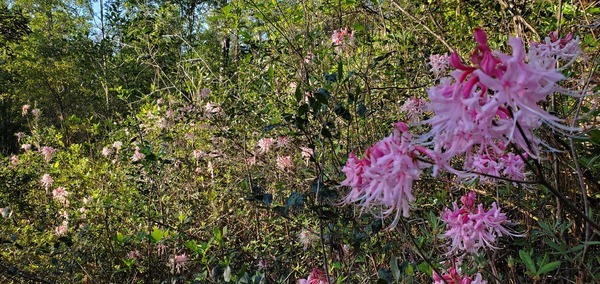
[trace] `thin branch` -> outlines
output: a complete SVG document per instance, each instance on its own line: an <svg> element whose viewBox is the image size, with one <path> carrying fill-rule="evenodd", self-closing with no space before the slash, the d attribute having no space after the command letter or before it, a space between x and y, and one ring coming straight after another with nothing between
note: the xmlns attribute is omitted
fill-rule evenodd
<svg viewBox="0 0 600 284"><path fill-rule="evenodd" d="M395 1L395 0L391 2L403 13L409 18L421 26L438 40L445 46L446 46L451 53L455 51L454 50L441 36L437 34L426 25L409 13L403 8Z"/></svg>

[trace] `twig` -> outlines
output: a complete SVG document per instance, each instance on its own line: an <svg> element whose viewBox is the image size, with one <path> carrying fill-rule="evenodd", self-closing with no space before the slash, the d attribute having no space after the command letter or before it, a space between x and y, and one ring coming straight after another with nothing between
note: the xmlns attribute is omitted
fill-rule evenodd
<svg viewBox="0 0 600 284"><path fill-rule="evenodd" d="M446 46L451 53L455 51L454 50L441 36L437 34L433 31L426 25L417 19L412 15L409 13L404 9L395 1L395 0L391 2L403 13L409 18L414 21L421 26L438 40L445 46Z"/></svg>

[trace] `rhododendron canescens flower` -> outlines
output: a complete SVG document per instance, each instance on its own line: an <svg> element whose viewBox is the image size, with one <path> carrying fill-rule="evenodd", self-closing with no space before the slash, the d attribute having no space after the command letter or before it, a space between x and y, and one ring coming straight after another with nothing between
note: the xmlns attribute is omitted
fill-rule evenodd
<svg viewBox="0 0 600 284"><path fill-rule="evenodd" d="M443 237L451 240L449 253L461 252L476 253L480 248L487 249L496 249L497 238L504 236L509 236L516 237L520 235L509 232L503 225L509 223L505 214L500 211L495 202L492 203L492 207L486 210L481 203L475 206L475 194L472 192L460 199L463 206L459 207L454 201L452 210L447 208L442 215L442 220L446 223L447 231Z"/></svg>
<svg viewBox="0 0 600 284"><path fill-rule="evenodd" d="M40 151L40 152L44 157L45 161L48 162L51 160L52 156L56 151L53 147L45 146L43 146Z"/></svg>
<svg viewBox="0 0 600 284"><path fill-rule="evenodd" d="M452 267L446 273L441 276L434 272L433 276L434 284L487 284L487 281L483 280L481 274L479 273L476 274L475 279L473 279L467 275L462 276L456 268Z"/></svg>
<svg viewBox="0 0 600 284"><path fill-rule="evenodd" d="M45 189L47 190L52 186L54 181L52 177L48 174L44 174L41 179L41 182Z"/></svg>
<svg viewBox="0 0 600 284"><path fill-rule="evenodd" d="M269 151L275 143L275 140L272 138L261 138L257 143L258 148L259 146L259 152L261 153L265 153Z"/></svg>
<svg viewBox="0 0 600 284"><path fill-rule="evenodd" d="M410 203L416 200L411 191L413 181L418 179L423 169L432 165L419 161L421 155L431 155L430 151L420 146L412 144L412 138L405 123L395 123L396 129L392 135L376 143L367 150L363 159L357 159L355 155L351 153L347 163L342 171L346 174L346 178L340 185L352 187L344 202L345 204L356 203L365 209L384 208L379 216L384 217L391 215L396 211L394 220L389 227L394 227L397 223L401 214L405 217L409 216Z"/></svg>
<svg viewBox="0 0 600 284"><path fill-rule="evenodd" d="M311 273L307 279L300 279L296 282L299 284L324 284L328 283L327 278L326 272L322 270L314 267Z"/></svg>

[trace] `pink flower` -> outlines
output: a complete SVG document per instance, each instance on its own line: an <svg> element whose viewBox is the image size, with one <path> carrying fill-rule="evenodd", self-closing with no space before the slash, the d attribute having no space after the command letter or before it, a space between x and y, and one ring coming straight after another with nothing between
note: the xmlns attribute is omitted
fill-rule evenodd
<svg viewBox="0 0 600 284"><path fill-rule="evenodd" d="M258 148L259 146L259 153L267 153L271 149L275 142L273 138L261 138L257 143Z"/></svg>
<svg viewBox="0 0 600 284"><path fill-rule="evenodd" d="M268 260L260 259L258 262L258 269L263 270L264 270L270 267L271 265L270 261Z"/></svg>
<svg viewBox="0 0 600 284"><path fill-rule="evenodd" d="M111 148L107 147L103 147L102 152L101 151L102 156L106 157L110 156L112 152Z"/></svg>
<svg viewBox="0 0 600 284"><path fill-rule="evenodd" d="M116 149L118 151L122 146L122 142L119 141L115 141L112 145L112 147Z"/></svg>
<svg viewBox="0 0 600 284"><path fill-rule="evenodd" d="M256 158L255 156L251 156L251 157L246 158L246 163L249 165L255 165L256 163Z"/></svg>
<svg viewBox="0 0 600 284"><path fill-rule="evenodd" d="M25 151L29 151L31 148L31 144L23 144L22 146L21 144L21 149L23 149Z"/></svg>
<svg viewBox="0 0 600 284"><path fill-rule="evenodd" d="M36 118L39 117L40 111L40 109L36 108L31 111L31 112Z"/></svg>
<svg viewBox="0 0 600 284"><path fill-rule="evenodd" d="M562 60L567 61L562 68L571 65L576 58L580 55L581 51L579 44L579 38L573 39L573 35L570 33L563 38L559 38L557 32L553 31L541 43L531 42L528 54L528 58L535 64L547 69L550 68L554 68L557 60Z"/></svg>
<svg viewBox="0 0 600 284"><path fill-rule="evenodd" d="M174 270L176 273L180 273L185 270L186 262L187 262L187 258L186 254L182 254L180 255L176 255L172 258L169 261L169 266L171 266Z"/></svg>
<svg viewBox="0 0 600 284"><path fill-rule="evenodd" d="M351 153L347 163L342 171L346 174L346 178L340 185L351 187L351 190L343 202L347 204L356 203L365 210L383 209L379 214L382 218L391 215L395 212L395 218L389 227L394 227L397 223L401 214L405 217L409 216L410 203L416 201L412 193L412 182L418 179L423 169L429 167L427 163L421 162L418 158L423 155L433 158L431 151L413 144L411 135L406 124L399 122L395 124L396 129L392 135L383 139L367 149L364 159L358 159Z"/></svg>
<svg viewBox="0 0 600 284"><path fill-rule="evenodd" d="M409 119L409 121L414 122L418 121L419 117L421 114L425 109L426 102L420 98L412 97L405 101L405 102L401 108L399 109L403 112L406 113L406 114Z"/></svg>
<svg viewBox="0 0 600 284"><path fill-rule="evenodd" d="M55 235L57 236L61 236L67 233L68 228L68 224L65 222L63 222L62 225L56 227L55 230Z"/></svg>
<svg viewBox="0 0 600 284"><path fill-rule="evenodd" d="M14 135L17 136L18 142L22 141L20 140L22 139L26 136L23 132L19 132Z"/></svg>
<svg viewBox="0 0 600 284"><path fill-rule="evenodd" d="M19 164L19 160L18 156L14 155L13 154L10 158L11 163L13 166L17 166Z"/></svg>
<svg viewBox="0 0 600 284"><path fill-rule="evenodd" d="M46 162L48 162L51 160L52 156L56 151L53 147L45 146L44 145L40 151L41 153L44 157Z"/></svg>
<svg viewBox="0 0 600 284"><path fill-rule="evenodd" d="M475 171L491 176L491 177L483 176L480 177L480 180L485 181L489 181L493 177L500 177L500 172L502 168L502 164L494 159L487 155L483 155L475 154L473 158L473 166Z"/></svg>
<svg viewBox="0 0 600 284"><path fill-rule="evenodd" d="M476 165L481 171L500 170L490 163L475 163L474 153L496 163L504 153L506 145L513 143L521 147L528 155L536 157L539 152L540 139L533 132L544 123L556 130L570 131L574 129L561 124L561 120L539 107L538 103L545 100L550 93L557 92L567 93L558 87L556 83L565 77L552 67L539 65L526 57L522 41L517 38L510 38L509 43L512 48L512 54L505 54L498 51L492 51L487 44L487 36L483 30L477 28L474 33L477 47L470 57L472 67L463 63L455 51L450 57L450 64L455 70L450 73L451 78L443 78L438 85L427 90L430 101L427 108L435 114L423 123L431 124L431 130L418 139L418 143L431 144L438 158L437 167L444 168L456 174L462 174L449 166L454 157L464 155L464 171L472 171Z"/></svg>
<svg viewBox="0 0 600 284"><path fill-rule="evenodd" d="M327 278L326 272L322 270L314 267L311 273L307 279L300 279L296 282L299 284L324 284L328 283Z"/></svg>
<svg viewBox="0 0 600 284"><path fill-rule="evenodd" d="M303 243L304 250L305 250L310 246L314 244L319 238L316 234L311 231L304 229L300 232L299 236L299 240L302 245Z"/></svg>
<svg viewBox="0 0 600 284"><path fill-rule="evenodd" d="M140 148L137 146L136 145L134 152L134 153L131 158L132 161L135 162L139 161L145 158L145 156L144 154L140 152Z"/></svg>
<svg viewBox="0 0 600 284"><path fill-rule="evenodd" d="M41 182L44 187L46 190L46 191L52 186L54 181L52 177L48 174L44 174L41 179Z"/></svg>
<svg viewBox="0 0 600 284"><path fill-rule="evenodd" d="M23 105L22 108L22 116L24 116L28 114L28 111L30 107L30 105L26 104L27 105Z"/></svg>
<svg viewBox="0 0 600 284"><path fill-rule="evenodd" d="M290 140L289 138L284 136L281 136L277 138L276 145L277 148L284 148L290 145Z"/></svg>
<svg viewBox="0 0 600 284"><path fill-rule="evenodd" d="M478 204L477 208L474 205L475 194L470 192L467 196L463 196L461 199L463 206L459 208L455 201L452 210L446 208L442 216L442 220L446 223L447 231L443 237L450 239L451 243L449 253L454 253L462 251L469 253L476 253L480 248L487 249L496 249L497 237L506 236L518 237L520 235L509 232L503 225L509 223L505 214L501 213L495 202L489 210L484 209L482 204Z"/></svg>
<svg viewBox="0 0 600 284"><path fill-rule="evenodd" d="M525 163L520 156L516 155L513 153L508 153L500 158L500 162L503 164L504 168L502 174L510 179L520 181L525 180L525 176L524 171Z"/></svg>
<svg viewBox="0 0 600 284"><path fill-rule="evenodd" d="M127 258L130 259L135 259L135 260L139 259L140 255L140 252L137 250L133 250L127 253Z"/></svg>
<svg viewBox="0 0 600 284"><path fill-rule="evenodd" d="M278 156L276 162L277 160L277 168L281 169L279 170L284 170L288 169L292 167L292 161L290 156Z"/></svg>
<svg viewBox="0 0 600 284"><path fill-rule="evenodd" d="M62 203L66 203L64 202L67 201L67 198L69 194L68 190L67 192L64 187L58 187L52 191L53 197L56 200Z"/></svg>
<svg viewBox="0 0 600 284"><path fill-rule="evenodd" d="M354 42L354 37L353 33L349 31L347 27L337 30L334 31L331 37L331 40L334 47L335 45L335 49L338 53L344 50L349 46L352 46Z"/></svg>
<svg viewBox="0 0 600 284"><path fill-rule="evenodd" d="M487 281L483 280L481 274L477 272L475 280L467 275L461 276L459 272L456 268L452 267L446 273L441 276L434 272L433 276L434 284L487 284Z"/></svg>
<svg viewBox="0 0 600 284"><path fill-rule="evenodd" d="M313 149L306 147L300 147L301 151L301 154L302 158L308 160L312 156L314 152Z"/></svg>
<svg viewBox="0 0 600 284"><path fill-rule="evenodd" d="M437 77L445 73L447 66L448 68L449 60L449 56L446 54L440 55L442 54L434 54L429 57L429 63L431 67L430 71Z"/></svg>

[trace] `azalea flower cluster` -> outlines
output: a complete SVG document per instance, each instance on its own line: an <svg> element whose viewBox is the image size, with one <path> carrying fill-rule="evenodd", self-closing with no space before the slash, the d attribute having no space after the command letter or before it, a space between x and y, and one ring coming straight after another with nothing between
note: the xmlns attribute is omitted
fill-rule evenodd
<svg viewBox="0 0 600 284"><path fill-rule="evenodd" d="M393 134L376 143L367 150L364 159L359 159L351 153L347 163L342 170L346 175L346 179L340 185L352 187L351 191L345 199L344 203L357 203L365 209L370 209L384 207L380 217L386 217L396 212L394 220L390 226L394 227L399 220L400 212L405 217L409 216L410 202L416 201L411 191L413 182L418 179L423 169L429 167L428 163L422 161L418 158L429 156L434 159L430 150L412 143L412 136L408 130L408 125L400 122L395 124L396 129Z"/></svg>
<svg viewBox="0 0 600 284"><path fill-rule="evenodd" d="M305 279L300 279L296 282L299 284L324 284L328 283L327 278L325 271L314 267L310 275Z"/></svg>
<svg viewBox="0 0 600 284"><path fill-rule="evenodd" d="M343 203L360 205L365 210L380 209L382 218L396 213L390 228L396 225L401 212L403 217L408 217L410 205L415 199L411 191L413 182L418 179L424 168L432 167L433 177L441 170L445 170L463 179L485 179L501 177L520 182L526 178L524 158L538 158L544 143L533 132L544 124L556 130L569 131L576 130L564 125L560 119L548 113L537 105L554 92L570 94L555 84L565 77L550 63L563 58L571 59L578 54L577 41L570 36L560 40L554 33L544 43L533 45L528 58L521 39L511 37L508 42L512 48L512 55L494 51L488 46L486 32L476 28L474 35L477 47L470 57L470 64L463 63L455 51L449 58L449 64L454 70L427 91L429 102L422 107L433 114L430 118L417 124L430 126L428 132L413 139L405 123L396 123L396 132L367 149L363 159L358 159L352 152L343 170L347 178L340 184L352 188ZM444 55L431 59L432 67L441 74L446 66ZM500 214L495 205L489 210L477 209L474 214L483 214L487 221L488 214ZM464 161L461 169L453 168L457 160ZM495 236L508 234L498 228ZM522 153L510 152L511 148ZM498 219L505 215L493 215Z"/></svg>
<svg viewBox="0 0 600 284"><path fill-rule="evenodd" d="M472 65L465 65L455 51L450 57L450 64L455 70L450 73L450 77L442 78L439 84L427 90L430 102L427 108L435 114L422 124L431 124L431 130L420 138L419 142L432 146L438 158L436 165L460 174L449 166L451 159L458 156L464 156L463 170L467 172L474 169L474 157L485 157L489 160L504 157L506 149L505 145L516 144L531 157L537 158L542 141L533 132L544 123L557 130L573 130L561 123L561 120L539 107L538 103L545 100L553 92L567 93L555 84L565 77L550 64L539 64L540 61L554 60L542 56L557 55L553 53L538 53L527 59L522 40L518 38L510 38L509 43L512 48L512 54L507 54L497 51L492 51L487 44L487 36L483 30L475 29L475 39L478 44L470 59Z"/></svg>
<svg viewBox="0 0 600 284"><path fill-rule="evenodd" d="M509 236L518 237L519 235L510 232L502 225L510 223L505 214L501 212L494 201L490 209L485 209L481 203L475 206L476 194L472 191L461 197L462 206L460 208L455 201L453 204L453 209L446 208L442 216L442 220L446 223L447 231L443 237L451 240L451 244L449 249L449 253L463 252L472 253L476 253L480 248L487 249L496 249L497 238L503 236Z"/></svg>
<svg viewBox="0 0 600 284"><path fill-rule="evenodd" d="M347 49L348 46L352 46L354 42L354 34L346 27L341 29L337 30L334 31L331 37L331 40L336 52L339 53Z"/></svg>
<svg viewBox="0 0 600 284"><path fill-rule="evenodd" d="M481 274L479 273L476 274L474 279L467 275L461 275L459 270L453 267L449 269L446 273L441 276L434 272L433 276L434 284L487 284L487 281L483 280Z"/></svg>

